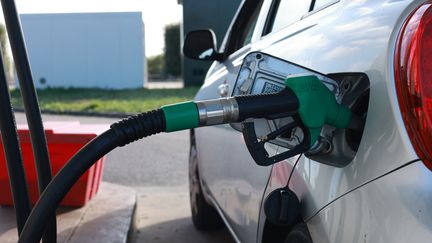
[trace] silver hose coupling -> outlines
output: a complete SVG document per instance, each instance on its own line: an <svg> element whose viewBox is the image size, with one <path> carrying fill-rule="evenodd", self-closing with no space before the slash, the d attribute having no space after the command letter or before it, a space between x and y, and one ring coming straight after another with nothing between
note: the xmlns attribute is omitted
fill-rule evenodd
<svg viewBox="0 0 432 243"><path fill-rule="evenodd" d="M199 126L207 126L228 123L233 122L237 122L239 118L239 110L237 102L235 98L231 97L227 98L223 98L210 100L200 101L195 101L199 112Z"/></svg>

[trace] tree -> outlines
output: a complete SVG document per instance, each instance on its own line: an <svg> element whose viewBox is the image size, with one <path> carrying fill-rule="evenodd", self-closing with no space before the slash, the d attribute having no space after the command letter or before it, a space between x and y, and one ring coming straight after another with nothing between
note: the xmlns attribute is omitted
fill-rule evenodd
<svg viewBox="0 0 432 243"><path fill-rule="evenodd" d="M181 76L181 68L180 45L180 24L170 24L165 27L165 56L164 65L165 73L168 75L177 77Z"/></svg>
<svg viewBox="0 0 432 243"><path fill-rule="evenodd" d="M155 79L160 78L164 76L164 55L162 54L154 56L151 57L148 57L147 62L148 72L150 80L151 79Z"/></svg>
<svg viewBox="0 0 432 243"><path fill-rule="evenodd" d="M5 26L0 24L0 45L1 51L3 55L3 59L5 72L6 76L9 81L13 81L12 72L13 74L12 66L12 62L8 54L8 39L6 30Z"/></svg>

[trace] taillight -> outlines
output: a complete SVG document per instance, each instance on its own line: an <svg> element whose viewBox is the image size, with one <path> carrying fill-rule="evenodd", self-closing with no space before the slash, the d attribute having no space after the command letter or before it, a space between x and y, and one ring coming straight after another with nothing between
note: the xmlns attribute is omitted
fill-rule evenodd
<svg viewBox="0 0 432 243"><path fill-rule="evenodd" d="M398 99L404 122L408 132L410 139L417 154L424 162L427 167L432 170L432 68L432 1L428 1L415 10L410 16L404 25L399 35L395 55L395 79Z"/></svg>

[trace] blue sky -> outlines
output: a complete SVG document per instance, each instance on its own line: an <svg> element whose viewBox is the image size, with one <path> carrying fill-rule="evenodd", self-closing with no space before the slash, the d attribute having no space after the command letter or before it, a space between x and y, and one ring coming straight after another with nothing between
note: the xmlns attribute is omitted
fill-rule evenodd
<svg viewBox="0 0 432 243"><path fill-rule="evenodd" d="M16 0L17 8L20 13L48 13L71 12L104 12L127 11L142 11L146 32L146 56L152 56L163 52L164 40L163 36L164 26L171 23L180 22L182 17L182 6L177 4L177 0Z"/></svg>

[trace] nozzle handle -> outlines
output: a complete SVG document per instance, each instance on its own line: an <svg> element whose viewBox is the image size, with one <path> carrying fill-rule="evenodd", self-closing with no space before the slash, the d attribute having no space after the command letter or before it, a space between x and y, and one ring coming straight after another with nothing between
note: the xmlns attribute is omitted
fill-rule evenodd
<svg viewBox="0 0 432 243"><path fill-rule="evenodd" d="M311 138L311 146L316 142L320 134L322 128L325 124L339 128L345 128L349 126L352 114L350 110L345 106L337 102L333 93L314 75L307 75L303 76L289 78L285 80L285 85L291 89L295 94L299 101L300 105L298 112L303 124L310 130Z"/></svg>

